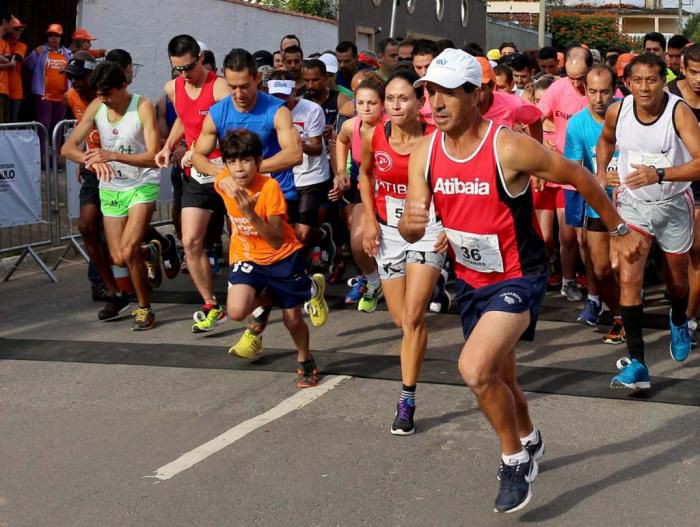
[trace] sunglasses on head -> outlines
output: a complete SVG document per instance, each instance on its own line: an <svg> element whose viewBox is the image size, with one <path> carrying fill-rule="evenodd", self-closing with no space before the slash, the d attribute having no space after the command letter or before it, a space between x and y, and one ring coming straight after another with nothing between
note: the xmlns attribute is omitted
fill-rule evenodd
<svg viewBox="0 0 700 527"><path fill-rule="evenodd" d="M171 64L172 69L178 73L191 71L196 65L197 65L198 61L195 61L190 64L182 66L176 66Z"/></svg>

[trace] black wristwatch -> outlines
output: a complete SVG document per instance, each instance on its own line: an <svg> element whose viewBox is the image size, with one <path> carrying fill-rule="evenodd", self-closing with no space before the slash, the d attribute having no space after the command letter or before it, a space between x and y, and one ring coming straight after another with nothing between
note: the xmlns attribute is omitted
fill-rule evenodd
<svg viewBox="0 0 700 527"><path fill-rule="evenodd" d="M623 236L629 233L629 229L625 223L623 222L618 225L615 230L609 232L610 236L614 236L618 237Z"/></svg>
<svg viewBox="0 0 700 527"><path fill-rule="evenodd" d="M664 181L665 175L665 169L663 168L656 168L656 172L658 179L657 183L661 185Z"/></svg>

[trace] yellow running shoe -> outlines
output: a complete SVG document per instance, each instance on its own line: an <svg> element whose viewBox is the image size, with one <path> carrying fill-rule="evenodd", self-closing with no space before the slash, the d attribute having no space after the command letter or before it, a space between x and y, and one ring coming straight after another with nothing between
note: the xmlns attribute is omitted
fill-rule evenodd
<svg viewBox="0 0 700 527"><path fill-rule="evenodd" d="M254 333L247 328L237 343L228 350L229 354L238 356L250 360L255 360L262 354L262 337Z"/></svg>
<svg viewBox="0 0 700 527"><path fill-rule="evenodd" d="M212 307L205 313L204 310L196 312L193 318L195 321L192 327L192 332L195 334L199 334L212 331L218 326L224 323L227 319L227 315L223 306L219 305L218 306Z"/></svg>
<svg viewBox="0 0 700 527"><path fill-rule="evenodd" d="M323 274L317 273L312 276L311 278L316 287L316 295L304 305L304 309L309 316L313 326L319 327L324 325L327 321L329 309L325 299L325 294L326 282Z"/></svg>

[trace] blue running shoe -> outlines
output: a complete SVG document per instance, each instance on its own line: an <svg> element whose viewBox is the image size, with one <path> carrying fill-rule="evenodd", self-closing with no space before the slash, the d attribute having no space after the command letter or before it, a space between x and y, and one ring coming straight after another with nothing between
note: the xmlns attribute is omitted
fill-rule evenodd
<svg viewBox="0 0 700 527"><path fill-rule="evenodd" d="M511 513L522 509L528 504L532 496L531 485L537 476L538 470L537 462L531 458L526 462L511 466L501 462L497 478L500 482L499 492L495 502L495 506L494 511L500 513Z"/></svg>
<svg viewBox="0 0 700 527"><path fill-rule="evenodd" d="M636 359L631 360L625 357L617 361L617 366L620 371L618 375L614 376L611 382L610 387L614 389L621 388L626 388L634 390L650 389L650 381L647 366Z"/></svg>
<svg viewBox="0 0 700 527"><path fill-rule="evenodd" d="M584 308L577 318L577 322L593 327L597 326L598 321L599 317L603 310L602 304L594 301L589 298L585 300Z"/></svg>
<svg viewBox="0 0 700 527"><path fill-rule="evenodd" d="M670 353L673 359L678 362L682 362L686 360L690 352L691 346L691 337L690 335L688 321L679 326L674 325L672 321L670 311L669 314L669 322L671 333Z"/></svg>
<svg viewBox="0 0 700 527"><path fill-rule="evenodd" d="M347 283L351 289L348 293L345 298L345 304L356 304L362 298L366 291L367 281L366 277L362 275L357 276L349 279Z"/></svg>

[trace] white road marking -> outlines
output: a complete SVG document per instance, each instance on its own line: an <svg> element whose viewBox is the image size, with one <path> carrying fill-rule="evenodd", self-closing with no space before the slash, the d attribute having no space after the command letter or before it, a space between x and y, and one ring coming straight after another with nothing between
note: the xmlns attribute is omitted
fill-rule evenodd
<svg viewBox="0 0 700 527"><path fill-rule="evenodd" d="M177 459L157 469L153 474L144 478L152 478L162 481L170 479L237 441L261 427L294 411L302 408L330 391L344 381L350 378L350 376L341 375L327 377L316 387L303 389L266 412L241 423L233 427L215 438L184 454Z"/></svg>

